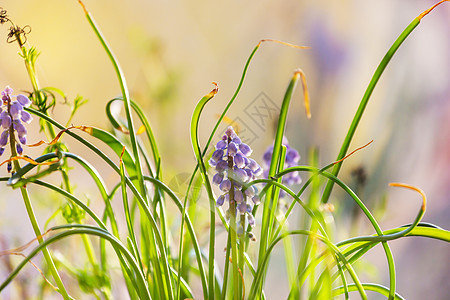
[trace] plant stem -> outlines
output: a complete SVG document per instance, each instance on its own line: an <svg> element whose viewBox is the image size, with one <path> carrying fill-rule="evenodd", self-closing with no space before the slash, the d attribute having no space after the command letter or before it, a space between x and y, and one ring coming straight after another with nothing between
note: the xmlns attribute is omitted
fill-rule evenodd
<svg viewBox="0 0 450 300"><path fill-rule="evenodd" d="M39 243L42 244L43 242L42 234L39 227L26 187L22 186L20 189L27 213L35 234ZM50 253L46 247L42 247L42 252L47 263L48 267L51 272L59 291L65 300L72 299L66 290L57 270ZM15 138L13 126L10 126L10 144L12 158L13 157L17 156L15 145ZM14 162L14 170L20 170L20 164L16 159Z"/></svg>
<svg viewBox="0 0 450 300"><path fill-rule="evenodd" d="M239 276L238 267L237 244L236 221L236 203L234 199L234 184L232 180L231 188L229 192L229 199L230 207L229 205L230 219L230 223L229 227L230 233L232 261L232 271L233 283L234 299L239 299Z"/></svg>
<svg viewBox="0 0 450 300"><path fill-rule="evenodd" d="M38 79L35 72L33 60L26 48L23 44L19 43L25 63L26 69L32 85L34 94L35 94L37 103L42 104L45 99L42 94L39 84ZM101 272L98 265L93 249L92 244L89 239L86 235L82 235L82 239L88 259L92 266L95 274L100 284L100 278ZM71 188L70 181L67 173L63 168L61 169L64 185L67 192L72 193ZM48 136L52 141L56 136L56 132L53 126L49 122L45 122ZM102 293L106 299L110 299L109 293L102 288ZM63 161L63 166L67 166L67 162L65 158ZM77 218L76 222L82 224L82 220ZM16 160L17 163L16 168L21 168ZM48 116L48 111L42 112Z"/></svg>

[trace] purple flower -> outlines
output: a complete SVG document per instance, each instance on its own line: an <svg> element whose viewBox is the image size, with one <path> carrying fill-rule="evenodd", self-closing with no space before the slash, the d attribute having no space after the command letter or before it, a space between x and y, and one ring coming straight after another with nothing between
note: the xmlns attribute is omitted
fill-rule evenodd
<svg viewBox="0 0 450 300"><path fill-rule="evenodd" d="M227 179L223 180L219 186L220 190L222 190L224 192L228 192L231 188L231 181Z"/></svg>
<svg viewBox="0 0 450 300"><path fill-rule="evenodd" d="M242 143L239 145L239 149L245 156L249 156L252 152L252 149L246 144Z"/></svg>
<svg viewBox="0 0 450 300"><path fill-rule="evenodd" d="M218 185L222 182L224 177L223 173L216 173L213 177L213 183L217 185Z"/></svg>
<svg viewBox="0 0 450 300"><path fill-rule="evenodd" d="M8 144L9 133L9 129L3 131L0 137L0 146L2 147L6 146L7 142Z"/></svg>
<svg viewBox="0 0 450 300"><path fill-rule="evenodd" d="M298 166L298 162L300 158L298 151L290 147L287 138L283 137L282 143L286 148L286 155L284 164L284 168L288 168ZM291 172L283 176L282 181L283 184L288 185L300 184L302 180L298 172ZM268 170L270 166L272 158L273 152L273 146L269 146L263 156L263 161L267 171L264 171L264 177L268 178ZM284 197L286 194L282 189L280 192L280 197Z"/></svg>
<svg viewBox="0 0 450 300"><path fill-rule="evenodd" d="M234 194L234 198L237 203L244 203L246 202L242 202L244 201L244 197L242 192L240 191L242 190L236 189Z"/></svg>
<svg viewBox="0 0 450 300"><path fill-rule="evenodd" d="M236 166L236 167L241 168L245 167L246 163L245 165L245 160L243 154L237 153L234 157L234 162Z"/></svg>
<svg viewBox="0 0 450 300"><path fill-rule="evenodd" d="M218 206L218 207L223 205L225 198L225 196L224 195L220 195L216 201L216 206Z"/></svg>
<svg viewBox="0 0 450 300"><path fill-rule="evenodd" d="M17 133L18 141L13 137L16 144L16 150L20 156L23 152L23 147L21 146L27 143L26 135L27 137L27 128L21 123L23 122L28 124L33 120L30 114L23 109L31 105L30 99L24 95L12 96L13 91L10 87L6 87L1 93L2 97L2 102L0 106L0 122L1 126L4 130L0 137L0 156L4 151L4 147L8 142L11 126L13 126L13 130ZM12 100L15 96L16 100Z"/></svg>
<svg viewBox="0 0 450 300"><path fill-rule="evenodd" d="M243 202L241 203L239 203L237 207L237 208L241 215L244 215L247 211L247 204Z"/></svg>
<svg viewBox="0 0 450 300"><path fill-rule="evenodd" d="M215 151L214 152L212 155L211 159L217 162L218 161L223 157L223 155L224 151L221 149L219 149Z"/></svg>
<svg viewBox="0 0 450 300"><path fill-rule="evenodd" d="M8 129L11 125L11 118L7 111L3 111L0 115L1 122L1 126L5 129Z"/></svg>
<svg viewBox="0 0 450 300"><path fill-rule="evenodd" d="M225 140L222 140L218 142L216 146L216 149L220 149L222 150L226 148L227 144Z"/></svg>
<svg viewBox="0 0 450 300"><path fill-rule="evenodd" d="M250 146L242 142L231 126L226 129L225 135L222 138L216 145L210 161L210 165L215 167L216 173L213 177L212 182L217 185L224 194L218 197L216 201L216 206L222 206L226 200L231 201L235 203L236 212L247 216L247 221L249 225L254 226L254 218L252 215L251 205L246 201L249 197L255 205L260 203L258 196L256 194L256 190L252 185L243 192L243 186L255 178L262 173L262 169L256 161L247 157L253 152ZM230 193L231 188L234 192L231 200Z"/></svg>
<svg viewBox="0 0 450 300"><path fill-rule="evenodd" d="M31 105L31 102L29 98L21 94L20 94L16 97L17 99L17 100L23 107L27 107Z"/></svg>
<svg viewBox="0 0 450 300"><path fill-rule="evenodd" d="M22 155L23 151L23 150L22 146L18 143L16 145L16 150L19 155Z"/></svg>
<svg viewBox="0 0 450 300"><path fill-rule="evenodd" d="M221 172L225 171L228 167L228 163L226 161L222 160L218 161L215 167L217 172Z"/></svg>

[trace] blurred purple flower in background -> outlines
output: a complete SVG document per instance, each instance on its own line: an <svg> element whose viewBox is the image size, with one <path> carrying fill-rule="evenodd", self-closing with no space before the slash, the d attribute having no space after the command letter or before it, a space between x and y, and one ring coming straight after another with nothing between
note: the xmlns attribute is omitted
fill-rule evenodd
<svg viewBox="0 0 450 300"><path fill-rule="evenodd" d="M284 169L288 168L298 166L298 162L300 158L298 151L290 147L287 138L283 137L282 143L286 148L286 155L284 165ZM282 184L290 186L296 184L300 184L302 181L298 171L294 171L296 172L291 172L282 177ZM269 146L263 155L263 165L265 169L263 176L268 179L270 165L271 163L273 152L273 146ZM281 198L287 194L281 189L279 194Z"/></svg>
<svg viewBox="0 0 450 300"><path fill-rule="evenodd" d="M3 130L0 136L0 155L2 155L9 140L11 131L10 130L12 125L14 131L17 132L18 139L18 143L16 143L16 150L19 155L23 154L23 149L22 145L26 145L27 141L26 138L27 134L27 130L23 123L30 123L32 119L31 115L22 108L30 106L31 102L29 98L21 94L16 96L12 96L13 90L8 86L1 92L2 100L0 107L0 124ZM11 99L15 97L16 100Z"/></svg>
<svg viewBox="0 0 450 300"><path fill-rule="evenodd" d="M253 205L258 205L260 202L256 189L253 185L243 191L243 184L251 181L264 172L256 161L247 157L252 153L252 149L239 138L231 126L227 129L221 140L216 144L214 152L209 162L210 166L215 167L216 174L213 176L212 183L218 185L223 194L218 197L216 201L216 206L222 206L225 201L230 201L230 191L233 187L234 200L236 204L236 211L243 215L247 215L248 224L253 227L255 223L252 213ZM251 203L247 202L247 198L252 199Z"/></svg>

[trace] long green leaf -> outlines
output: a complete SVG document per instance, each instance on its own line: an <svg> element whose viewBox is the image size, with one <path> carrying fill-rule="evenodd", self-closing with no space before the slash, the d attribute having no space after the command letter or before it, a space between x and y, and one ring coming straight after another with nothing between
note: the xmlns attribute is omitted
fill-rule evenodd
<svg viewBox="0 0 450 300"><path fill-rule="evenodd" d="M191 141L194 153L196 157L198 165L199 165L204 184L208 194L210 207L210 229L209 252L209 277L208 281L209 285L208 290L210 300L213 300L215 295L214 288L214 280L215 276L214 273L215 239L215 208L216 204L206 170L201 151L198 139L198 131L200 115L207 102L211 100L218 91L217 87L202 98L196 106L192 116L190 129L191 135Z"/></svg>

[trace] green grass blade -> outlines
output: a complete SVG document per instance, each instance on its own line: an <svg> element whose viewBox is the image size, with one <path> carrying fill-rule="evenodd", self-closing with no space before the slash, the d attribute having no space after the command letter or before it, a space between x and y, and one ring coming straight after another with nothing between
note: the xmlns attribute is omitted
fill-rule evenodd
<svg viewBox="0 0 450 300"><path fill-rule="evenodd" d="M387 66L394 55L405 40L419 24L422 17L422 15L413 20L405 29L395 41L382 59L370 81L357 110L351 124L340 150L337 159L337 161L343 158L346 154L363 114L374 89ZM328 202L334 183L329 180L322 196L322 202ZM342 161L333 167L332 174L337 176L342 165Z"/></svg>
<svg viewBox="0 0 450 300"><path fill-rule="evenodd" d="M30 260L43 248L60 240L71 235L87 234L99 237L109 241L115 250L123 254L127 261L133 269L136 275L135 279L139 288L138 292L142 297L142 299L151 299L150 294L146 293L146 285L144 276L140 271L138 264L126 247L116 238L108 232L100 228L87 225L73 224L58 226L51 228L54 231L65 230L61 232L49 237L41 244L32 250L28 256L23 260L5 280L0 286L0 291L2 291L26 264Z"/></svg>
<svg viewBox="0 0 450 300"><path fill-rule="evenodd" d="M208 194L210 207L210 226L209 255L208 259L209 263L208 284L208 295L210 300L213 300L215 295L214 288L214 277L215 235L215 210L216 203L212 191L201 152L201 149L199 144L198 135L199 120L202 111L207 102L211 100L218 91L217 85L216 88L202 98L197 105L192 116L190 129L191 135L191 141L194 153L196 157L198 165L199 165L204 184Z"/></svg>
<svg viewBox="0 0 450 300"><path fill-rule="evenodd" d="M363 283L362 285L365 290L370 291L376 292L384 296L389 297L389 288L386 287L378 284L368 283ZM344 288L343 287L339 287L333 290L333 296L335 297L343 293L344 292ZM348 290L351 291L356 291L357 289L356 285L354 284L349 284L348 286ZM398 300L406 300L402 296L397 293L396 292L393 299Z"/></svg>

